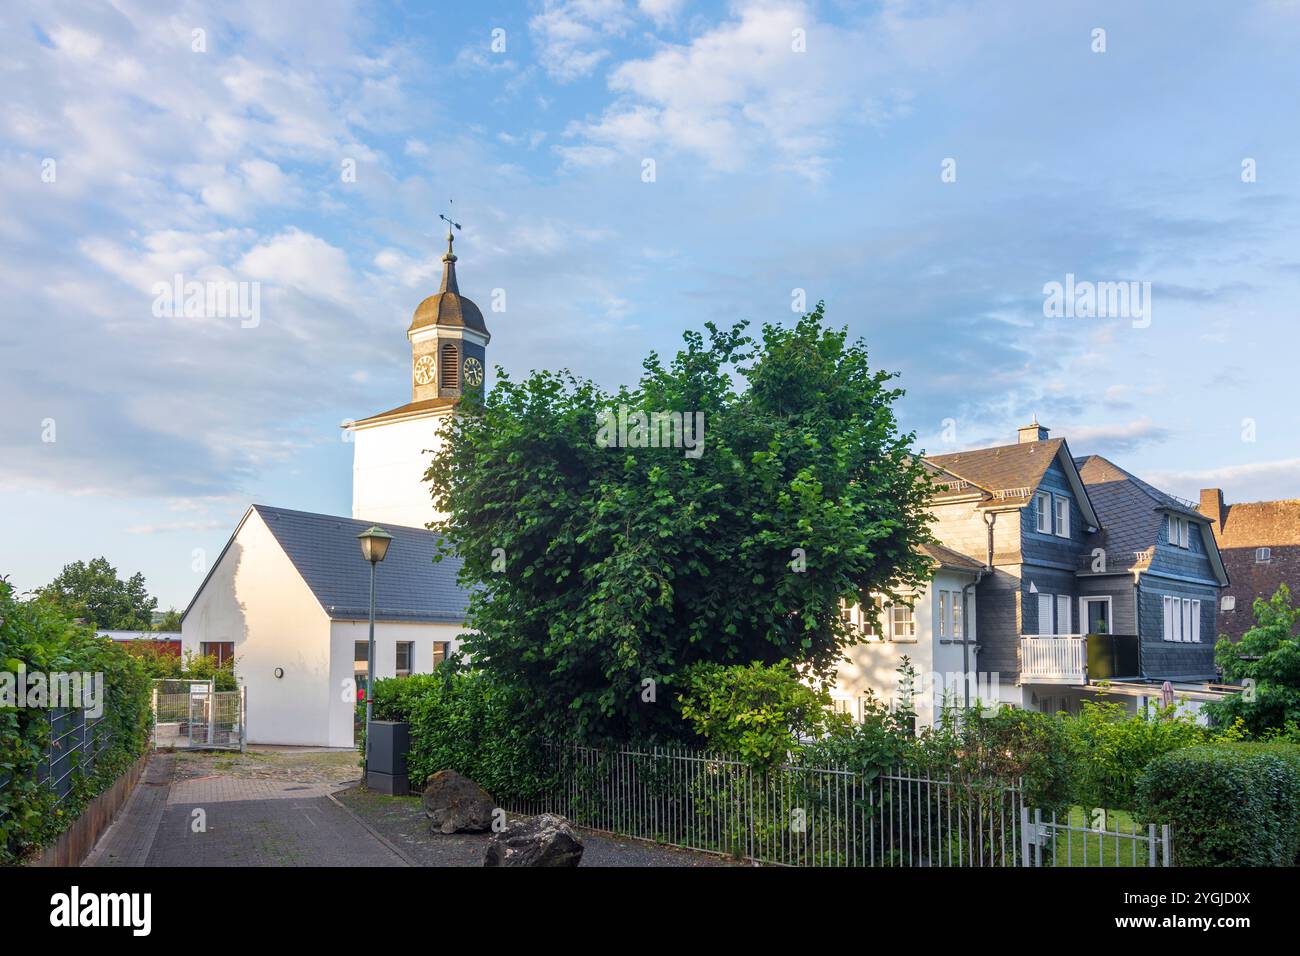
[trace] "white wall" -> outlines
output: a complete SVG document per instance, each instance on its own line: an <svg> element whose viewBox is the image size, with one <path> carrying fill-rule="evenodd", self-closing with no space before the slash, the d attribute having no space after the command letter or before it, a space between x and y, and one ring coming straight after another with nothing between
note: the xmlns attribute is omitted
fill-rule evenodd
<svg viewBox="0 0 1300 956"><path fill-rule="evenodd" d="M897 669L903 656L908 656L918 676L913 705L921 725L933 724L942 708L944 689L959 703L963 693L963 675L962 644L943 643L936 634L940 591L961 592L963 586L972 582L974 576L940 569L925 590L917 595L913 611L916 623L916 640L912 642L872 639L848 648L831 692L833 697L849 704L849 712L859 716L860 700L870 688L879 700L889 706L898 694ZM1020 704L1020 688L998 681L989 691L988 679L981 672L973 644L970 649L969 668L979 676L971 685L971 696ZM976 599L973 587L966 597L966 612L971 639L975 639ZM881 614L883 634L890 635L887 607Z"/></svg>
<svg viewBox="0 0 1300 956"><path fill-rule="evenodd" d="M423 479L434 452L441 447L442 439L439 430L451 413L441 412L420 418L399 420L383 424L358 428L352 432L354 450L352 518L421 528L441 516L434 511L429 485Z"/></svg>
<svg viewBox="0 0 1300 956"><path fill-rule="evenodd" d="M251 511L209 577L182 623L182 649L199 653L200 642L230 641L235 644L236 675L247 688L247 733L249 743L330 745L329 723L330 651L330 620L256 511ZM283 679L273 676L276 666L284 669Z"/></svg>
<svg viewBox="0 0 1300 956"><path fill-rule="evenodd" d="M368 621L333 621L330 628L330 695L329 732L330 746L353 746L353 713L355 705L355 689L352 683L354 672L354 644L368 640ZM412 642L411 673L427 673L433 670L433 646L435 641L449 642L449 655L460 649L463 625L451 624L377 622L375 634L375 671L378 679L396 676L396 647L399 642Z"/></svg>

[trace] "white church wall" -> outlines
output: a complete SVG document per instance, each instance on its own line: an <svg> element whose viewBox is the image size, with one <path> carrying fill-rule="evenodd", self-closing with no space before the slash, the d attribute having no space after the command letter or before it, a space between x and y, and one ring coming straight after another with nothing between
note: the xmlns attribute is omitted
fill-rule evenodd
<svg viewBox="0 0 1300 956"><path fill-rule="evenodd" d="M330 681L329 734L330 746L353 746L353 716L355 695L353 683L355 643L368 641L368 621L333 621L330 628ZM376 622L375 673L379 679L396 676L397 645L400 641L412 643L411 673L428 673L433 671L434 642L448 642L448 656L459 650L464 627L458 624Z"/></svg>
<svg viewBox="0 0 1300 956"><path fill-rule="evenodd" d="M446 415L431 415L423 418L400 420L356 429L353 433L354 451L352 517L363 520L421 528L438 516L432 505L429 486L423 479L434 453L443 444L439 429Z"/></svg>
<svg viewBox="0 0 1300 956"><path fill-rule="evenodd" d="M237 676L247 689L248 742L268 744L331 745L326 733L329 714L328 682L330 675L329 618L256 511L249 513L182 621L182 648L199 654L201 642L234 642ZM283 668L284 677L275 678L275 668Z"/></svg>

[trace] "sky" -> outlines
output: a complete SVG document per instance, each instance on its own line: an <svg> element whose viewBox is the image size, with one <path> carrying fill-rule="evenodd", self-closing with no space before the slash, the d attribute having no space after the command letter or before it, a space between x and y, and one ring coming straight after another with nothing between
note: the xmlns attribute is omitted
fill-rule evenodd
<svg viewBox="0 0 1300 956"><path fill-rule="evenodd" d="M14 2L0 7L0 491L0 570L22 591L47 583L65 563L106 555L124 577L141 570L162 607L184 608L250 503L349 514L352 449L339 424L409 401L408 322L417 303L436 290L445 243L438 215L454 208L460 289L482 307L492 334L487 360L518 378L534 368L568 368L609 388L635 380L647 352L669 353L704 322L793 322L801 299L866 342L875 366L899 372L901 422L931 454L1009 442L1033 416L1080 454L1101 453L1177 496L1219 485L1229 502L1300 497L1300 406L1294 400L1300 180L1300 2L1072 2L553 0L514 3ZM177 277L258 289L256 316L160 310L158 288ZM1050 283L1134 283L1144 314L1048 314Z"/></svg>

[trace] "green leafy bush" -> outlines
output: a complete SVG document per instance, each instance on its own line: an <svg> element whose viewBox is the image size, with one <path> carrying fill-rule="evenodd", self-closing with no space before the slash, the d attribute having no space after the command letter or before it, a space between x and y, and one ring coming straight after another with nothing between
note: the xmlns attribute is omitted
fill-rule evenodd
<svg viewBox="0 0 1300 956"><path fill-rule="evenodd" d="M1227 726L1240 719L1250 736L1261 738L1280 732L1300 721L1300 607L1295 606L1287 585L1281 585L1268 601L1258 597L1253 604L1254 626L1237 642L1222 638L1215 647L1216 660L1226 680L1237 682L1254 681L1253 693L1232 695L1207 705L1207 711L1217 724Z"/></svg>
<svg viewBox="0 0 1300 956"><path fill-rule="evenodd" d="M151 679L175 679L212 680L216 692L239 690L235 672L235 659L229 659L223 664L219 664L216 655L199 656L187 649L182 656L172 654L157 642L146 640L136 640L127 646L128 650L142 661Z"/></svg>
<svg viewBox="0 0 1300 956"><path fill-rule="evenodd" d="M1120 704L1107 701L1084 701L1079 716L1066 719L1065 724L1069 730L1073 756L1075 801L1085 806L1131 811L1136 808L1136 782L1151 761L1160 755L1191 746L1214 742L1217 735L1208 728L1197 724L1193 716L1176 713L1176 707L1158 708L1150 715L1128 716Z"/></svg>
<svg viewBox="0 0 1300 956"><path fill-rule="evenodd" d="M1072 752L1065 721L1057 715L1002 706L990 714L978 708L948 710L936 725L922 730L908 758L912 765L933 775L948 776L972 793L1016 784L1022 787L1024 805L1049 811L1066 810L1073 798Z"/></svg>
<svg viewBox="0 0 1300 956"><path fill-rule="evenodd" d="M408 775L413 788L421 788L426 778L439 770L452 769L468 776L495 796L530 797L546 779L541 740L533 728L523 724L515 695L492 681L488 674L447 660L432 673L377 680L374 684L373 719L406 721L409 725Z"/></svg>
<svg viewBox="0 0 1300 956"><path fill-rule="evenodd" d="M1173 831L1174 860L1180 866L1294 866L1300 846L1300 748L1288 744L1236 743L1190 747L1156 757L1137 781L1136 792L1139 814L1146 821L1171 824Z"/></svg>
<svg viewBox="0 0 1300 956"><path fill-rule="evenodd" d="M802 738L821 736L833 723L847 726L848 720L832 714L829 691L806 685L793 665L787 660L768 665L757 662L745 665L697 664L684 671L685 688L679 697L682 715L713 750L731 755L752 766L767 767L784 762Z"/></svg>
<svg viewBox="0 0 1300 956"><path fill-rule="evenodd" d="M112 740L97 757L92 771L74 768L71 790L60 803L47 783L38 782L37 775L52 736L48 710L0 706L0 865L17 862L52 842L76 820L89 801L106 789L147 750L152 722L150 681L143 663L109 639L98 637L92 628L74 623L57 607L43 601L17 602L7 581L0 579L0 670L7 672L85 672L103 675L103 713L94 727L95 740Z"/></svg>

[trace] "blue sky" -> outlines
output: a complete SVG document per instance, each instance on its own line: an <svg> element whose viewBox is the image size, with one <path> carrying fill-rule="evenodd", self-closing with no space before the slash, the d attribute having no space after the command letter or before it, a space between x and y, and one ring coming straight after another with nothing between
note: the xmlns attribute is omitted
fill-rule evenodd
<svg viewBox="0 0 1300 956"><path fill-rule="evenodd" d="M435 289L442 245L437 216L455 196L461 290L483 305L493 337L487 357L517 376L537 367L567 367L609 386L634 379L647 350L672 351L683 329L710 321L789 321L794 288L867 342L877 365L901 372L903 422L935 453L1009 440L1034 413L1079 454L1100 452L1185 498L1213 483L1232 501L1300 495L1300 411L1291 399L1300 254L1294 231L1300 162L1299 3L785 2L697 3L681 0L445 4L359 3L7 3L0 13L0 150L7 176L0 194L0 488L0 568L22 589L46 583L65 562L105 554L125 574L141 569L163 605L184 606L249 502L347 514L352 452L337 425L408 398L406 325L417 302ZM261 322L154 316L152 286L175 275L261 282ZM1045 317L1043 287L1070 274L1087 281L1151 282L1151 320ZM493 289L505 290L505 312L488 311Z"/></svg>

